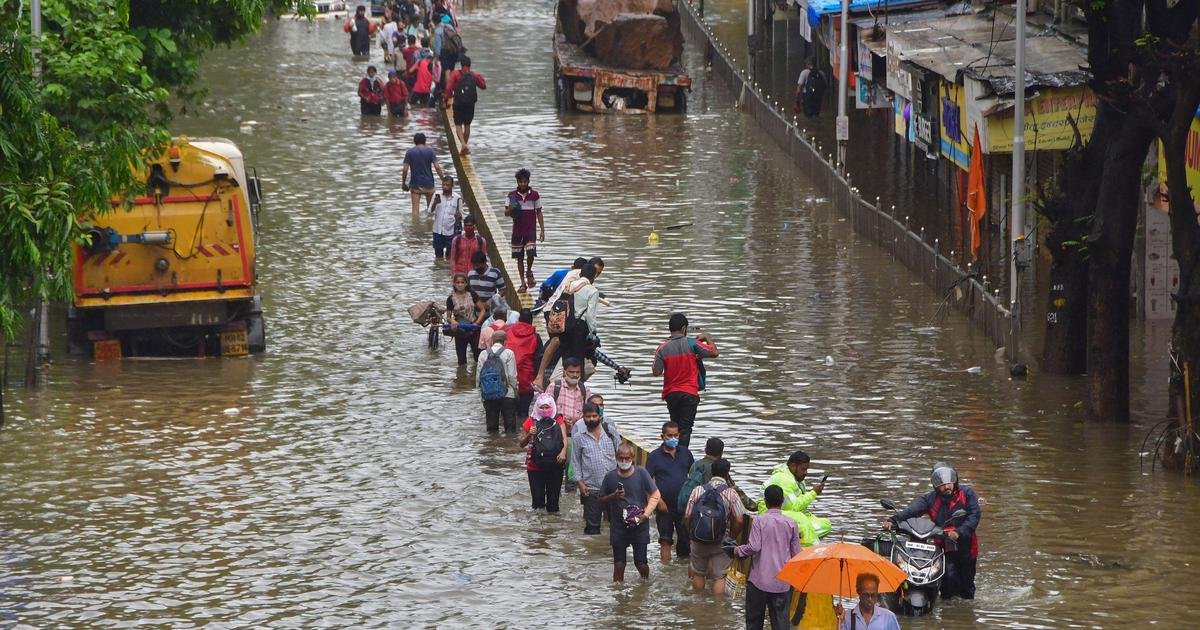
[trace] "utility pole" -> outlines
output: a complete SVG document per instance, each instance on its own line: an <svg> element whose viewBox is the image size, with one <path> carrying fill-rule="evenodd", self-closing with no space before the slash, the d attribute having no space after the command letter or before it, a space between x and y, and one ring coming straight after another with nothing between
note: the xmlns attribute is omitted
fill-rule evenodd
<svg viewBox="0 0 1200 630"><path fill-rule="evenodd" d="M848 117L846 113L846 106L848 82L848 14L849 0L842 0L841 5L840 44L838 111L836 122L837 158L837 168L842 174L846 174L846 153L849 135Z"/></svg>
<svg viewBox="0 0 1200 630"><path fill-rule="evenodd" d="M1009 346L1010 361L1015 364L1020 362L1020 342L1022 326L1021 307L1021 272L1027 264L1028 255L1025 231L1024 201L1025 193L1025 143L1026 137L1024 120L1025 98L1025 47L1026 25L1026 0L1016 0L1016 34L1014 115L1012 165L1012 205L1010 231L1011 247L1010 278L1010 298L1011 320Z"/></svg>
<svg viewBox="0 0 1200 630"><path fill-rule="evenodd" d="M41 366L49 361L49 305L47 300L42 300L37 308L36 319L36 324L38 331L36 354L36 365ZM34 59L33 71L36 78L41 75L38 42L42 34L41 0L31 0L31 32L36 44L32 48Z"/></svg>

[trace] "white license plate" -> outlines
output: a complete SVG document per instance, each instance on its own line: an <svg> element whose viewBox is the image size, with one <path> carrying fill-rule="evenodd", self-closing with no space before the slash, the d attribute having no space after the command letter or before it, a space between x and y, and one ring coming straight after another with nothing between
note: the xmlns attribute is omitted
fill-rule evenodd
<svg viewBox="0 0 1200 630"><path fill-rule="evenodd" d="M924 551L933 552L937 550L936 546L928 544L911 541L907 541L905 544L906 547L910 549L915 549Z"/></svg>

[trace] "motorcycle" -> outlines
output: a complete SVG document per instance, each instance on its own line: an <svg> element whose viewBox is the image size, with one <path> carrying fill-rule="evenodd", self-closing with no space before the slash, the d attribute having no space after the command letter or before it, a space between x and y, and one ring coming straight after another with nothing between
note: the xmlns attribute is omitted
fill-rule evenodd
<svg viewBox="0 0 1200 630"><path fill-rule="evenodd" d="M863 539L862 544L888 559L907 574L908 578L899 590L881 595L884 605L891 611L909 616L922 616L931 612L940 592L940 584L945 572L944 543L946 537L944 529L936 525L928 516L923 515L903 520L892 531L885 531ZM966 510L958 509L951 514L951 523L967 516ZM897 508L894 502L884 499L880 505L896 513Z"/></svg>

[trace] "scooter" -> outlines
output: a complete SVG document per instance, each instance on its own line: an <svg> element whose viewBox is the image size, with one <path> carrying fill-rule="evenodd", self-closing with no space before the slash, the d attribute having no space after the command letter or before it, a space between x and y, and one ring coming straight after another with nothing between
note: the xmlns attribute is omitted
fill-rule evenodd
<svg viewBox="0 0 1200 630"><path fill-rule="evenodd" d="M889 610L909 616L922 616L931 612L939 596L941 583L945 570L943 543L946 537L944 529L934 524L927 515L905 519L894 530L881 532L872 537L864 538L862 544L887 558L907 574L908 578L898 591L881 595L884 604ZM968 515L964 509L958 509L951 514L951 523ZM896 513L897 508L894 502L883 499L880 505Z"/></svg>

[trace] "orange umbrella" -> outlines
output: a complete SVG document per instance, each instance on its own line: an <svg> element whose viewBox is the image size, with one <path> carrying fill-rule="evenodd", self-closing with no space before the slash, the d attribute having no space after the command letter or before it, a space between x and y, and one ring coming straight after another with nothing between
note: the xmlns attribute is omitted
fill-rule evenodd
<svg viewBox="0 0 1200 630"><path fill-rule="evenodd" d="M870 572L879 578L879 592L893 592L900 588L907 578L907 574L889 561L861 544L837 542L830 544L821 544L806 548L785 563L777 578L790 584L799 592L827 594L843 597L856 597L855 586L858 575Z"/></svg>

